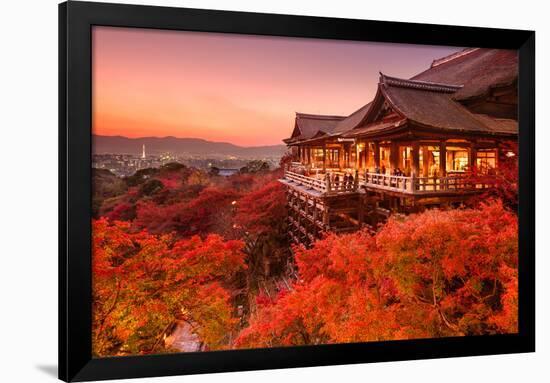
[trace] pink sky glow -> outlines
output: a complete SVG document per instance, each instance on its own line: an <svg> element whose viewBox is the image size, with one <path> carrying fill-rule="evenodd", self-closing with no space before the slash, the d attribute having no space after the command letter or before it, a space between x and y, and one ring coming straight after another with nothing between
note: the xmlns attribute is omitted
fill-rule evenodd
<svg viewBox="0 0 550 383"><path fill-rule="evenodd" d="M100 135L120 135L130 137L162 136L194 137L246 146L282 144L281 140L289 136L293 128L295 112L343 115L348 115L371 100L375 93L380 71L388 75L407 78L428 68L433 59L447 55L461 48L275 37L106 27L93 27L93 133Z"/></svg>

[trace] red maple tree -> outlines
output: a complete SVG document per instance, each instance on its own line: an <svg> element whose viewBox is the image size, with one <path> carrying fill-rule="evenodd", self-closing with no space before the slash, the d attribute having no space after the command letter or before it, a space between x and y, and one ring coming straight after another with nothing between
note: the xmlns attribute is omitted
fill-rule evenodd
<svg viewBox="0 0 550 383"><path fill-rule="evenodd" d="M393 217L378 235L372 237L366 230L347 235L332 234L317 242L311 249L295 248L300 279L290 291L282 292L275 300L257 299L258 309L236 341L236 347L268 347L289 345L318 344L517 332L517 216L503 207L501 202L493 202L478 209L442 211L434 210L402 219Z"/></svg>
<svg viewBox="0 0 550 383"><path fill-rule="evenodd" d="M197 236L178 241L171 235L154 236L144 231L132 233L130 223L118 221L111 223L104 218L93 222L93 353L97 356L156 353L166 351L163 341L176 320L183 320L190 324L201 341L210 349L228 348L230 335L236 330L237 322L231 302L231 282L233 277L245 268L242 250L243 243L239 241L224 241L220 236L210 235L202 239Z"/></svg>

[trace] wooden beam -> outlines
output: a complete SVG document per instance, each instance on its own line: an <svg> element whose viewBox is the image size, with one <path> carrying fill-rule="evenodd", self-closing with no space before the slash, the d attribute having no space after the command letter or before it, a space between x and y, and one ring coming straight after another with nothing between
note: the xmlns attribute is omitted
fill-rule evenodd
<svg viewBox="0 0 550 383"><path fill-rule="evenodd" d="M469 154L469 159L468 157L469 163L469 168L472 172L476 169L477 165L477 144L474 140L470 143Z"/></svg>
<svg viewBox="0 0 550 383"><path fill-rule="evenodd" d="M328 229L330 226L330 213L328 205L324 210L323 213L323 224L326 229Z"/></svg>
<svg viewBox="0 0 550 383"><path fill-rule="evenodd" d="M344 143L343 145L342 143L338 149L338 166L341 171L344 165Z"/></svg>
<svg viewBox="0 0 550 383"><path fill-rule="evenodd" d="M391 141L390 154L390 161L391 175L395 169L399 167L399 163L398 165L399 159L399 147L398 142L393 141L392 143Z"/></svg>
<svg viewBox="0 0 550 383"><path fill-rule="evenodd" d="M446 162L447 157L446 146L446 141L440 141L439 145L440 165L439 173L441 177L445 177L446 175L446 166L447 160Z"/></svg>
<svg viewBox="0 0 550 383"><path fill-rule="evenodd" d="M420 170L419 161L419 143L417 142L413 142L412 144L411 157L411 169L413 176L418 177L419 175L419 168Z"/></svg>
<svg viewBox="0 0 550 383"><path fill-rule="evenodd" d="M322 169L324 173L326 170L326 148L326 143L323 143L323 148L322 146L323 152L323 160Z"/></svg>
<svg viewBox="0 0 550 383"><path fill-rule="evenodd" d="M362 154L359 150L359 142L356 142L355 145L355 169L359 169L359 165L361 164L361 158L359 158Z"/></svg>
<svg viewBox="0 0 550 383"><path fill-rule="evenodd" d="M372 159L371 161L371 143L367 141L366 143L365 141L365 169L368 169L370 162L374 160Z"/></svg>
<svg viewBox="0 0 550 383"><path fill-rule="evenodd" d="M429 175L430 163L430 159L432 154L429 151L429 150L428 146L422 146L423 161L422 166L422 173L423 177L428 177Z"/></svg>
<svg viewBox="0 0 550 383"><path fill-rule="evenodd" d="M376 168L380 169L380 147L379 142L375 141L377 142L373 142L374 154L374 163Z"/></svg>
<svg viewBox="0 0 550 383"><path fill-rule="evenodd" d="M365 208L364 203L364 198L361 196L359 196L358 211L358 215L359 227L361 227L363 225L364 221L364 212Z"/></svg>

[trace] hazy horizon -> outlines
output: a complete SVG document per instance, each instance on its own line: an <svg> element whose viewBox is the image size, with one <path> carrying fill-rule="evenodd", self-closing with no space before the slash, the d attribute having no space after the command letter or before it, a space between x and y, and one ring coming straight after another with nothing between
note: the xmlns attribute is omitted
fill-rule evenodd
<svg viewBox="0 0 550 383"><path fill-rule="evenodd" d="M432 61L462 49L457 47L450 47L245 35L95 26L92 31L93 133L106 136L145 137L160 137L201 138L208 141L225 142L240 146L280 145L292 132L296 112L347 116L373 99L376 89L380 71L392 76L408 78L429 68Z"/></svg>
<svg viewBox="0 0 550 383"><path fill-rule="evenodd" d="M93 133L92 135L95 136L115 138L122 138L134 140L147 139L179 139L186 140L184 139L195 140L200 140L212 143L228 144L245 148L249 148L269 146L286 146L281 140L281 144L274 143L276 144L256 145L245 145L237 144L226 141L221 141L211 140L199 137L188 137L164 136L148 136L130 137L118 134L112 135L97 134Z"/></svg>

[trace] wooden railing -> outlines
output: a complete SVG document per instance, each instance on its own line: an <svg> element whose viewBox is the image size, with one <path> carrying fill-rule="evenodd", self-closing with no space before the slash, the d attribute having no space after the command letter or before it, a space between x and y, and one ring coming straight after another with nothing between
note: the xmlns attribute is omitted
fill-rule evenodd
<svg viewBox="0 0 550 383"><path fill-rule="evenodd" d="M345 174L339 172L337 173L327 174L325 177L325 182L327 186L327 190L333 193L350 192L357 192L359 185L359 180L357 174L357 172L355 177L346 178Z"/></svg>
<svg viewBox="0 0 550 383"><path fill-rule="evenodd" d="M287 170L285 173L285 179L297 184L303 186L308 189L312 189L321 193L326 193L327 191L326 184L324 180L316 178L309 177Z"/></svg>
<svg viewBox="0 0 550 383"><path fill-rule="evenodd" d="M470 191L485 189L493 187L495 182L494 177L488 176L480 176L474 177L467 174L455 174L451 176L443 177L416 177L396 176L366 172L361 178L361 185L395 191L415 194L439 192Z"/></svg>
<svg viewBox="0 0 550 383"><path fill-rule="evenodd" d="M307 176L288 170L285 173L285 179L310 190L314 190L322 194L326 193L330 194L356 192L360 186L410 194L421 194L453 192L473 191L486 189L494 186L494 178L489 176L484 176L474 177L467 175L461 175L457 174L445 177L416 177L398 176L366 172L345 181L345 177L340 173L327 173L313 177Z"/></svg>
<svg viewBox="0 0 550 383"><path fill-rule="evenodd" d="M459 175L452 175L454 176L440 177L424 177L414 178L413 187L413 191L421 193L426 192L472 191L486 189L495 186L495 178L490 176L481 176Z"/></svg>
<svg viewBox="0 0 550 383"><path fill-rule="evenodd" d="M302 186L308 189L317 191L320 193L334 193L353 192L357 191L359 185L358 180L355 178L346 182L343 176L344 175L327 173L321 176L323 178L315 177L310 177L288 170L285 173L285 179Z"/></svg>
<svg viewBox="0 0 550 383"><path fill-rule="evenodd" d="M362 183L366 186L374 186L385 189L397 191L402 191L413 192L413 180L411 177L401 176L393 176L384 174L372 173L365 172L362 178Z"/></svg>

